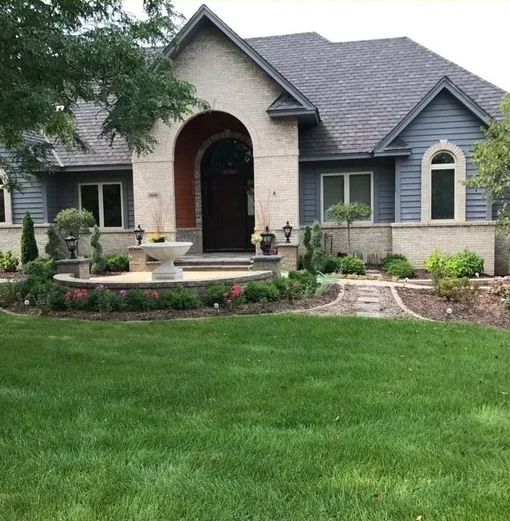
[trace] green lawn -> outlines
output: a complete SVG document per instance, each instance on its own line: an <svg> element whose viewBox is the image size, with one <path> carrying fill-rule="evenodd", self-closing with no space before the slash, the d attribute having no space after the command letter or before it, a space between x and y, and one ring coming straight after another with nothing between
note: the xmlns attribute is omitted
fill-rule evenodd
<svg viewBox="0 0 510 521"><path fill-rule="evenodd" d="M287 316L128 324L61 321L42 318L18 318L0 314L0 517L2 521L73 520L170 520L282 520L413 521L422 514L424 521L508 521L510 510L510 334L501 331L440 324Z"/></svg>

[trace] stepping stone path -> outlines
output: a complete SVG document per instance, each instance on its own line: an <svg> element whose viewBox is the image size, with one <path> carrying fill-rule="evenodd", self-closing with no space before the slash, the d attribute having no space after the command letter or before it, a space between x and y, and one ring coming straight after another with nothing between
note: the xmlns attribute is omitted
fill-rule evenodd
<svg viewBox="0 0 510 521"><path fill-rule="evenodd" d="M372 286L360 286L355 288L357 292L357 297L355 303L356 316L360 316L376 318L381 318L383 317L381 301L380 288Z"/></svg>

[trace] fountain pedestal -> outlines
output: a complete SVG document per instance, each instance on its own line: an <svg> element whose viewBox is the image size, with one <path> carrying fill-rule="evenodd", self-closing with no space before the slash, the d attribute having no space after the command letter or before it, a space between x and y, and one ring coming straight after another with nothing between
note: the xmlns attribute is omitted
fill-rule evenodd
<svg viewBox="0 0 510 521"><path fill-rule="evenodd" d="M145 243L140 245L147 255L161 261L161 266L152 272L152 280L182 280L183 274L183 270L175 266L174 262L176 259L185 255L192 245L192 242L165 242L163 243Z"/></svg>

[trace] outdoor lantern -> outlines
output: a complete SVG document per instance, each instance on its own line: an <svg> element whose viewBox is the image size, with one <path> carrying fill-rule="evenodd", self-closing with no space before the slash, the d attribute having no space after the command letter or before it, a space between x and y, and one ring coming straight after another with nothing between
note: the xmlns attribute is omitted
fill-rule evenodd
<svg viewBox="0 0 510 521"><path fill-rule="evenodd" d="M135 236L137 243L138 246L140 246L145 232L146 231L139 226L141 225L138 225L138 226L134 231Z"/></svg>
<svg viewBox="0 0 510 521"><path fill-rule="evenodd" d="M286 224L283 228L284 233L286 241L286 243L290 243L290 239L293 227L289 224L289 222L288 220Z"/></svg>
<svg viewBox="0 0 510 521"><path fill-rule="evenodd" d="M260 247L263 253L263 255L270 255L271 253L271 248L275 235L271 232L270 231L268 226L266 226L265 231L260 234L261 238Z"/></svg>
<svg viewBox="0 0 510 521"><path fill-rule="evenodd" d="M79 239L74 236L70 235L72 236L69 236L64 239L66 243L68 250L70 253L70 259L76 259L76 253L78 241Z"/></svg>

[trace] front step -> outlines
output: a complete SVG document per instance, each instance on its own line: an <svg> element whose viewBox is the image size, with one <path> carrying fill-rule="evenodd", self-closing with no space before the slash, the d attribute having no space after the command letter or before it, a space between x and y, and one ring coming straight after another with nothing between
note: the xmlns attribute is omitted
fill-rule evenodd
<svg viewBox="0 0 510 521"><path fill-rule="evenodd" d="M218 255L210 256L201 256L187 255L175 261L175 265L189 269L197 268L204 269L247 269L251 262L249 255L229 256L224 256Z"/></svg>

